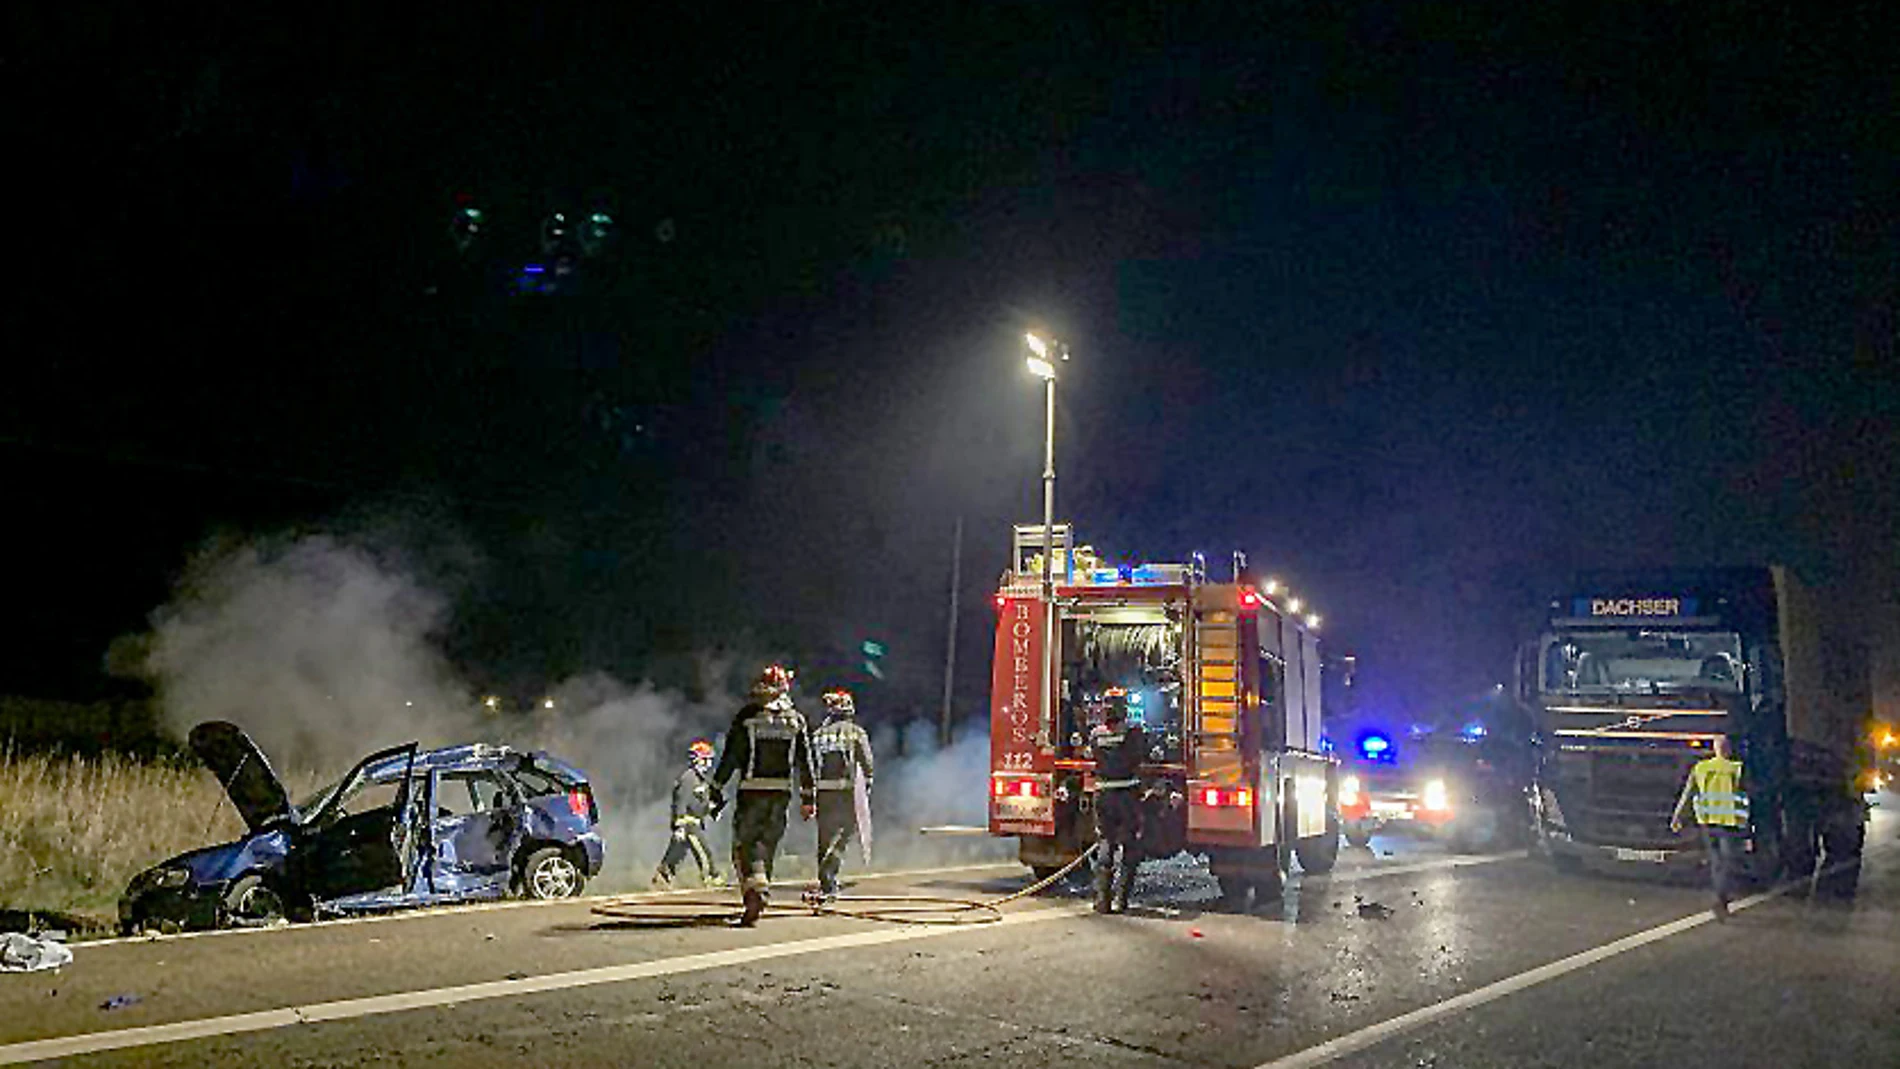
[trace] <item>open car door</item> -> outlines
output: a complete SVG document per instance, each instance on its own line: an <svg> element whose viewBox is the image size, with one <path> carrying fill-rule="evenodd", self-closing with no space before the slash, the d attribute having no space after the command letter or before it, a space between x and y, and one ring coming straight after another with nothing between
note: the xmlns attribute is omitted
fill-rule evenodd
<svg viewBox="0 0 1900 1069"><path fill-rule="evenodd" d="M416 790L414 766L419 745L412 743L377 752L362 760L299 827L295 846L287 859L292 882L314 903L380 892L399 899L411 890L418 865L420 792Z"/></svg>

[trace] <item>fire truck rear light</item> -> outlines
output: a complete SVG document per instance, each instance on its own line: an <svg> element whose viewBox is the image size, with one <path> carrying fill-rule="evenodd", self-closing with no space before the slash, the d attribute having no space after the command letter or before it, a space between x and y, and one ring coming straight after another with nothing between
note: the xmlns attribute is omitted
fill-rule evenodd
<svg viewBox="0 0 1900 1069"><path fill-rule="evenodd" d="M1205 791L1203 797L1203 804L1209 807L1218 807L1220 804L1220 795L1218 790L1210 788Z"/></svg>
<svg viewBox="0 0 1900 1069"><path fill-rule="evenodd" d="M1258 609L1262 602L1261 595L1252 590L1242 590L1239 596L1239 605L1244 610Z"/></svg>
<svg viewBox="0 0 1900 1069"><path fill-rule="evenodd" d="M1020 797L1038 797L1037 783L1032 780L1022 780L1017 783L1017 792Z"/></svg>
<svg viewBox="0 0 1900 1069"><path fill-rule="evenodd" d="M992 779L992 794L996 797L1002 797L1007 794L1009 785L1005 780L999 779Z"/></svg>
<svg viewBox="0 0 1900 1069"><path fill-rule="evenodd" d="M1000 611L1005 608L1008 600L1004 595L1000 593L994 596L993 601L996 609Z"/></svg>
<svg viewBox="0 0 1900 1069"><path fill-rule="evenodd" d="M1252 798L1250 790L1243 789L1236 792L1234 798L1234 805L1241 807L1250 807L1252 804Z"/></svg>

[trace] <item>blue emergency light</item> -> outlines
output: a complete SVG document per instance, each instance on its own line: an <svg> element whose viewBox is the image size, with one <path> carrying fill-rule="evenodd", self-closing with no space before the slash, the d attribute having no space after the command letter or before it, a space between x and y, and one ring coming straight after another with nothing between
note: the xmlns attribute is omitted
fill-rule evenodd
<svg viewBox="0 0 1900 1069"><path fill-rule="evenodd" d="M1363 755L1370 759L1379 759L1380 756L1389 752L1391 748L1390 740L1381 734L1374 733L1364 736L1360 741L1360 749Z"/></svg>

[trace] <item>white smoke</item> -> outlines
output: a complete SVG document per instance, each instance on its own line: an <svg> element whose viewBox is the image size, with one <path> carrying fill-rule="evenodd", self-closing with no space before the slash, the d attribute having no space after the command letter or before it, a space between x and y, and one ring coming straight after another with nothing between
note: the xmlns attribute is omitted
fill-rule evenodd
<svg viewBox="0 0 1900 1069"><path fill-rule="evenodd" d="M440 640L450 621L450 599L421 576L414 559L379 542L331 533L214 544L192 561L167 604L153 613L150 631L114 646L114 661L152 683L167 721L180 735L204 719L229 719L249 732L278 768L334 775L373 749L416 739L428 747L483 740L548 751L586 770L596 790L608 852L607 889L645 880L667 843L669 791L696 736L721 741L750 675L765 658L707 654L697 658L700 700L645 684L627 684L601 672L580 675L551 688L552 710L485 715L476 693L445 656ZM878 761L874 811L874 868L942 863L1007 854L1006 845L989 840L921 839L915 829L934 824L979 824L984 820L989 744L980 733L939 750L931 722L880 723L869 709ZM793 815L786 835L787 874L809 871L816 829ZM712 846L725 869L728 818L714 830ZM816 727L819 702L799 695Z"/></svg>

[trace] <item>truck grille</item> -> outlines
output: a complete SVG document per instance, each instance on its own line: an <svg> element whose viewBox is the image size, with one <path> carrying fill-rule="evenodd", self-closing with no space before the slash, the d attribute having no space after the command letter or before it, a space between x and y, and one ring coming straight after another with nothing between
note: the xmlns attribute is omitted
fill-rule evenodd
<svg viewBox="0 0 1900 1069"><path fill-rule="evenodd" d="M1642 847L1668 845L1677 838L1667 827L1688 766L1681 755L1624 752L1613 754L1563 754L1556 789L1570 834L1579 841L1599 845Z"/></svg>

